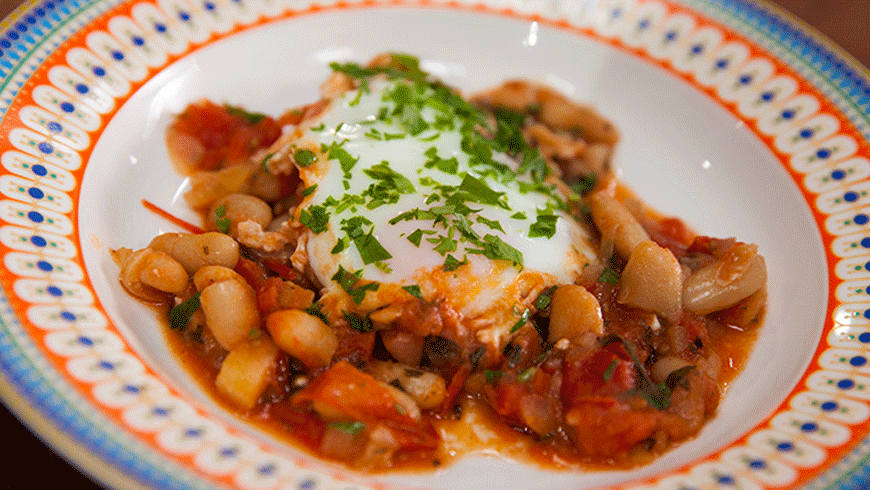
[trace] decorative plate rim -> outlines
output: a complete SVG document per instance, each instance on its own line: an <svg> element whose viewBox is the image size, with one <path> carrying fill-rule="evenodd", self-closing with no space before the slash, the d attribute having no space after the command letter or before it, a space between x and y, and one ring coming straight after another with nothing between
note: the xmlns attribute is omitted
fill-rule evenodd
<svg viewBox="0 0 870 490"><path fill-rule="evenodd" d="M0 247L6 266L0 273L0 281L3 285L0 339L0 398L24 421L42 435L67 458L103 481L127 487L140 485L202 487L216 483L201 473L188 474L174 459L170 465L174 473L165 468L167 457L151 454L153 447L134 437L108 433L117 428L114 419L108 427L103 414L87 413L91 402L76 391L76 384L91 386L82 381L72 382L69 374L62 375L42 356L49 354L23 342L27 332L37 331L30 323L49 322L45 317L35 321L33 314L22 324L24 305L38 305L40 300L28 302L12 286L28 276L19 272L17 261L35 248L44 247L45 236L37 234L46 216L62 217L64 213L31 205L31 225L24 224L7 209L0 210L0 233L17 233L25 225L34 230L26 249L9 246L9 239L0 238ZM749 44L746 55L734 54L740 63L747 64L751 61L776 59L773 70L760 84L770 82L784 67L787 75L797 79L798 88L781 99L784 104L808 92L822 101L815 110L799 107L808 113L801 121L818 121L821 133L803 136L804 128L793 128L797 133L788 135L816 142L831 140L845 132L854 139L855 149L837 163L853 157L863 164L870 151L870 72L820 33L776 6L744 0L609 0L596 3L590 10L612 13L626 6L664 6L664 13L650 7L660 23L688 12L692 24L681 34L690 39L707 25L725 32L725 36L709 45L715 48L731 45ZM44 128L26 124L23 132L6 119L13 114L24 121L23 109L34 107L45 113L54 106L55 113L94 113L99 120L100 108L66 110L60 103L38 102L38 95L18 93L20 89L37 85L52 88L47 67L74 65L68 58L53 66L53 57L85 45L71 42L85 27L88 34L107 32L107 41L132 51L141 46L133 36L131 45L123 46L108 19L134 19L132 5L149 5L166 15L166 8L190 3L180 0L28 0L0 24L5 36L0 39L0 136L4 142L4 155L18 153L36 158L17 158L43 170L53 161L54 167L64 171L62 155L55 160L57 148L75 148L77 134L67 134L66 127L56 131L49 121L43 123ZM694 87L706 92L721 105L726 106L715 79L706 86L690 62L684 67L664 50L659 58L653 53L655 45L632 44L631 33L620 30L618 16L599 22L587 18L565 19L583 0L561 2L542 0L468 3L449 1L445 3L427 0L374 0L358 2L323 2L313 11L338 6L344 8L445 6L452 9L477 10L519 18L539 20L557 27L595 35L596 39L613 39L622 49L644 51L650 61L657 61L670 72L691 80ZM836 252L836 239L842 237L824 229L837 213L837 203L820 202L834 191L841 191L843 202L867 203L859 192L852 198L850 185L866 184L868 177L849 181L842 187L818 185L812 192L800 181L819 169L808 162L797 161L801 144L789 146L788 139L775 131L776 124L767 129L761 127L765 121L755 118L752 130L778 155L810 205L823 237L827 259L846 263L851 256ZM795 464L796 479L810 487L857 487L870 481L870 439L867 435L870 424L870 414L864 414L861 420L839 421L860 433L837 447L838 459L802 469L801 463ZM687 475L702 466L727 465L723 461L738 444L752 446L750 440L760 427L776 423L776 418L825 367L817 366L826 350L834 350L835 329L845 330L860 324L841 319L846 313L870 318L870 307L863 311L846 311L837 288L848 281L842 277L829 277L830 298L821 343L810 367L777 411L734 443L675 472ZM100 52L92 46L87 46L88 55L109 63L113 57L118 63L111 68L134 88L114 97L115 102L123 102L164 66L199 47L271 21L289 18L297 13L309 11L307 2L298 4L294 14L287 11L298 2L289 1L282 6L269 0L254 0L261 8L253 19L236 18L227 31L211 30L201 42L193 38L177 53L168 52L165 60L154 65L142 64L146 69L144 80L129 67L126 73L121 66L125 51L118 57L110 51ZM776 480L779 475L758 476L770 467L752 467L757 462L767 463L765 459L753 459L749 450L744 471L738 475L721 474L721 479L703 480L717 487L728 488L734 483L777 486L789 483ZM28 192L34 188L43 196L43 191L35 186L21 189L22 198L3 192L7 200L0 203L11 210L18 203L42 199ZM638 482L627 482L620 487L666 488L670 474ZM833 108L839 122L851 127L851 131L838 126L828 134L822 118ZM49 276L58 270L49 260L31 263ZM84 133L100 134L108 122L100 122L95 129L87 130L87 122L80 118ZM738 100L730 111L745 121L751 118L741 108ZM78 166L71 164L68 171L75 180L84 173L81 160ZM866 397L849 394L837 399L860 404ZM81 241L73 228L66 235L74 238L73 248ZM7 166L3 178L21 178ZM48 328L44 328L40 342L45 346ZM37 138L54 137L55 146ZM28 155L20 145L36 148ZM97 314L102 311L97 299L93 298ZM838 275L834 265L829 265L829 273ZM41 70L45 72L34 81L31 77ZM82 446L89 451L87 456L80 456ZM73 77L81 66L75 65L71 71ZM90 151L87 147L81 150L86 156ZM64 431L58 424L73 428ZM185 481L176 480L182 473ZM21 143L29 137L31 143ZM134 22L133 27L144 28ZM828 211L819 210L824 205Z"/></svg>

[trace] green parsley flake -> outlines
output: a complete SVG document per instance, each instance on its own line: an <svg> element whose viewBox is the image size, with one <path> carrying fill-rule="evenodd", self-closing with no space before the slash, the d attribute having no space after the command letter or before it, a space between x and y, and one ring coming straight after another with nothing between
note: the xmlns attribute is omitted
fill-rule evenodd
<svg viewBox="0 0 870 490"><path fill-rule="evenodd" d="M338 271L330 278L337 283L352 299L357 304L361 304L368 291L376 291L379 287L379 283L375 282L370 282L357 286L360 281L361 270L356 273L349 272L340 265Z"/></svg>
<svg viewBox="0 0 870 490"><path fill-rule="evenodd" d="M228 233L231 224L231 220L226 216L227 211L227 207L225 204L214 210L215 218L215 224L217 228L220 232L225 234Z"/></svg>
<svg viewBox="0 0 870 490"><path fill-rule="evenodd" d="M468 263L467 257L460 261L451 255L447 255L444 262L442 267L444 271L448 272L453 271L464 265Z"/></svg>
<svg viewBox="0 0 870 490"><path fill-rule="evenodd" d="M617 285L620 279L620 274L615 270L610 267L605 267L601 274L600 274L598 278L598 282L603 282L612 285Z"/></svg>
<svg viewBox="0 0 870 490"><path fill-rule="evenodd" d="M329 217L330 215L324 206L313 205L301 210L299 221L313 232L318 234L328 230Z"/></svg>
<svg viewBox="0 0 870 490"><path fill-rule="evenodd" d="M402 290L403 289L410 294L415 297L419 299L423 299L421 290L419 285L411 285L407 286L402 286Z"/></svg>
<svg viewBox="0 0 870 490"><path fill-rule="evenodd" d="M191 317L201 306L200 297L200 292L197 292L187 300L173 307L169 311L169 316L170 328L174 330L183 331L186 327Z"/></svg>
<svg viewBox="0 0 870 490"><path fill-rule="evenodd" d="M263 171L270 174L270 170L268 166L268 163L275 154L274 152L270 152L263 157L260 162L260 166Z"/></svg>
<svg viewBox="0 0 870 490"><path fill-rule="evenodd" d="M537 221L531 224L528 233L529 238L542 237L551 238L555 235L558 216L553 214L543 214L539 212L537 216Z"/></svg>
<svg viewBox="0 0 870 490"><path fill-rule="evenodd" d="M364 333L373 331L374 327L370 317L368 314L364 317L351 312L343 311L343 315L353 329Z"/></svg>
<svg viewBox="0 0 870 490"><path fill-rule="evenodd" d="M295 163L301 167L307 167L317 162L317 157L314 152L309 149L301 148L295 151L293 156Z"/></svg>
<svg viewBox="0 0 870 490"><path fill-rule="evenodd" d="M235 117L245 120L246 123L250 125L254 125L266 118L265 114L249 112L237 106L225 105L225 109L227 113Z"/></svg>
<svg viewBox="0 0 870 490"><path fill-rule="evenodd" d="M419 247L422 239L423 234L423 230L417 229L413 232L407 236L408 241L409 241L417 247Z"/></svg>
<svg viewBox="0 0 870 490"><path fill-rule="evenodd" d="M303 197L307 197L311 195L315 192L318 187L318 184L314 184L302 190L301 194Z"/></svg>

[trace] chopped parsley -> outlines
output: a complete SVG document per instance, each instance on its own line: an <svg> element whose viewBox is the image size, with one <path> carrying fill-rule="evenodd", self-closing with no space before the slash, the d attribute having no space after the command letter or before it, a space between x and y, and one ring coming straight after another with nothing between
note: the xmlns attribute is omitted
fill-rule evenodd
<svg viewBox="0 0 870 490"><path fill-rule="evenodd" d="M598 277L598 282L603 282L612 285L617 285L620 279L620 273L607 265Z"/></svg>
<svg viewBox="0 0 870 490"><path fill-rule="evenodd" d="M348 271L340 265L338 271L330 278L337 283L352 299L356 304L360 304L368 291L376 291L379 287L379 283L375 282L369 282L359 285L361 272L353 273Z"/></svg>
<svg viewBox="0 0 870 490"><path fill-rule="evenodd" d="M268 163L275 154L274 152L270 152L263 157L260 162L260 166L263 171L267 173L270 173L269 166L268 168Z"/></svg>
<svg viewBox="0 0 870 490"><path fill-rule="evenodd" d="M343 314L352 329L365 333L373 331L374 327L369 315L362 316L348 311L343 311Z"/></svg>
<svg viewBox="0 0 870 490"><path fill-rule="evenodd" d="M215 215L215 224L217 228L220 232L225 234L228 233L231 224L231 220L226 216L227 211L227 207L225 204L215 209L214 213Z"/></svg>
<svg viewBox="0 0 870 490"><path fill-rule="evenodd" d="M254 125L266 118L265 114L249 112L237 106L225 105L224 107L227 113L233 116L244 120L248 125Z"/></svg>
<svg viewBox="0 0 870 490"><path fill-rule="evenodd" d="M410 294L415 297L419 299L423 299L421 290L419 285L411 285L407 286L402 286L402 290L403 289Z"/></svg>
<svg viewBox="0 0 870 490"><path fill-rule="evenodd" d="M540 294L536 299L534 305L537 310L545 310L550 305L552 298L552 294L554 293L558 286L554 285L549 288Z"/></svg>
<svg viewBox="0 0 870 490"><path fill-rule="evenodd" d="M372 225L371 221L361 216L355 216L351 218L343 221L342 229L353 242L357 249L365 265L390 259L392 256L380 243L373 235L373 227L368 230L368 232L363 231L363 226Z"/></svg>
<svg viewBox="0 0 870 490"><path fill-rule="evenodd" d="M328 320L326 315L323 311L321 306L319 302L315 302L304 310L308 314L318 318L323 322L328 324Z"/></svg>
<svg viewBox="0 0 870 490"><path fill-rule="evenodd" d="M555 235L558 216L554 214L543 214L539 211L536 221L530 225L528 236L529 238L542 237L551 238Z"/></svg>
<svg viewBox="0 0 870 490"><path fill-rule="evenodd" d="M296 164L301 167L307 167L317 162L317 157L314 152L309 149L301 148L295 151L293 157Z"/></svg>
<svg viewBox="0 0 870 490"><path fill-rule="evenodd" d="M468 263L467 257L460 261L451 255L447 255L443 264L442 269L448 272L453 271L464 265Z"/></svg>
<svg viewBox="0 0 870 490"><path fill-rule="evenodd" d="M198 292L183 302L173 307L169 311L169 316L170 328L174 330L182 331L186 328L187 324L192 316L201 306L200 297L200 292Z"/></svg>
<svg viewBox="0 0 870 490"><path fill-rule="evenodd" d="M327 230L329 221L329 213L324 206L312 205L303 209L300 213L299 221L313 232L318 234Z"/></svg>

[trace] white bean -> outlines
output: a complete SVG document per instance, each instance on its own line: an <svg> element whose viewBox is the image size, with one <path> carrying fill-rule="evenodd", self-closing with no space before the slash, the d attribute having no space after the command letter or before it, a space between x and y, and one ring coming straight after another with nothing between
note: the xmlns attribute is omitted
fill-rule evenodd
<svg viewBox="0 0 870 490"><path fill-rule="evenodd" d="M676 258L669 250L658 245L649 239L637 246L630 256L623 270L619 283L618 302L656 313L665 318L673 321L678 319L682 309L682 269Z"/></svg>
<svg viewBox="0 0 870 490"><path fill-rule="evenodd" d="M212 284L228 280L235 280L247 285L247 283L244 278L234 270L224 266L216 265L207 265L197 270L193 277L193 282L197 290L201 291Z"/></svg>
<svg viewBox="0 0 870 490"><path fill-rule="evenodd" d="M159 235L153 239L149 247L158 250L163 250L180 263L189 274L193 274L200 268L207 265L222 265L230 268L234 268L240 257L238 243L230 236L216 232L209 232L200 234L190 234L170 233Z"/></svg>
<svg viewBox="0 0 870 490"><path fill-rule="evenodd" d="M265 319L266 328L279 347L310 368L315 368L325 366L330 362L334 353L338 346L338 338L331 328L318 318L301 310L279 310L269 314Z"/></svg>
<svg viewBox="0 0 870 490"><path fill-rule="evenodd" d="M727 308L748 297L763 287L767 278L765 261L762 256L757 254L757 247L753 245L737 244L727 250L721 258L695 271L686 279L683 289L685 309L700 314L706 314Z"/></svg>
<svg viewBox="0 0 870 490"><path fill-rule="evenodd" d="M125 289L131 294L140 299L153 302L165 301L167 296L163 293L179 294L186 289L188 282L188 275L182 266L170 256L164 252L146 248L135 251L123 248L113 251L113 256L120 267L119 278Z"/></svg>
<svg viewBox="0 0 870 490"><path fill-rule="evenodd" d="M628 259L635 248L641 243L649 240L649 236L640 223L622 203L602 191L589 196L586 201L590 211L593 221L603 237L612 238L615 249L621 258Z"/></svg>
<svg viewBox="0 0 870 490"><path fill-rule="evenodd" d="M200 302L206 318L206 324L219 344L227 350L231 350L247 338L252 331L259 330L260 326L260 319L256 295L252 288L245 283L233 280L226 280L209 285L201 291Z"/></svg>
<svg viewBox="0 0 870 490"><path fill-rule="evenodd" d="M234 193L216 201L211 207L209 215L209 226L213 229L221 229L225 224L227 233L231 236L236 237L238 224L242 222L250 220L260 224L263 229L267 228L272 219L272 210L268 203L257 197L248 194Z"/></svg>
<svg viewBox="0 0 870 490"><path fill-rule="evenodd" d="M587 332L593 332L599 335L603 333L603 320L599 303L595 296L580 285L564 285L557 288L552 295L548 341L555 342L562 338L575 339Z"/></svg>
<svg viewBox="0 0 870 490"><path fill-rule="evenodd" d="M367 371L378 380L401 389L411 397L421 409L430 409L440 406L447 396L446 381L437 374L396 363L380 361L373 361L367 367Z"/></svg>

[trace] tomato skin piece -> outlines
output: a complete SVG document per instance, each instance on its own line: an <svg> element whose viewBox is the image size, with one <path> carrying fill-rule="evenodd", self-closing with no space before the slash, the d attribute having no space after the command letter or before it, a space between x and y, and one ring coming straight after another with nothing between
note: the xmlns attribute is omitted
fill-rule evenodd
<svg viewBox="0 0 870 490"><path fill-rule="evenodd" d="M267 279L266 273L260 265L253 261L244 257L240 257L234 268L235 272L242 276L249 285L255 290L259 290Z"/></svg>

